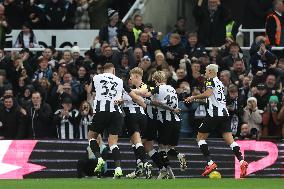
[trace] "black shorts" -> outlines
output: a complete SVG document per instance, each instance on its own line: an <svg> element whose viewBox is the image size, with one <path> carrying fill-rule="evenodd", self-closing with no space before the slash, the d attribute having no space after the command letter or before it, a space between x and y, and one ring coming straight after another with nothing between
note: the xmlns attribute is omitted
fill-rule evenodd
<svg viewBox="0 0 284 189"><path fill-rule="evenodd" d="M165 122L161 123L158 129L158 143L160 144L167 145L176 146L178 145L180 129L180 122L176 121L163 121Z"/></svg>
<svg viewBox="0 0 284 189"><path fill-rule="evenodd" d="M130 137L136 132L139 132L141 136L141 138L145 138L145 136L147 125L147 116L143 114L134 114L128 113L130 114L126 114L125 119L126 126Z"/></svg>
<svg viewBox="0 0 284 189"><path fill-rule="evenodd" d="M158 129L159 127L162 123L160 121L152 119L148 117L147 128L146 127L145 139L149 140L147 141L153 141L151 140L157 141L158 137Z"/></svg>
<svg viewBox="0 0 284 189"><path fill-rule="evenodd" d="M229 117L225 117L225 116L223 117L205 117L199 128L198 132L203 133L211 133L212 131L216 131L216 130L220 133L232 132L231 129L231 125Z"/></svg>
<svg viewBox="0 0 284 189"><path fill-rule="evenodd" d="M123 122L123 117L121 113L119 112L97 112L93 117L92 126L91 124L90 130L97 133L102 134L103 134L104 131L106 131L110 134L114 135L118 135L121 133Z"/></svg>

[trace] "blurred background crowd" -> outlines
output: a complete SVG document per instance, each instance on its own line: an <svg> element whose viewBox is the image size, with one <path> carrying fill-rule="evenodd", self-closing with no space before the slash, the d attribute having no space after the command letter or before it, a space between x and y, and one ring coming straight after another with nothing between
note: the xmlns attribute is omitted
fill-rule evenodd
<svg viewBox="0 0 284 189"><path fill-rule="evenodd" d="M93 75L102 73L103 64L110 62L116 66L116 75L127 82L130 70L138 66L144 70L143 82L153 87L151 76L157 69L165 72L168 78L167 83L175 88L179 97L179 106L181 110L181 130L180 134L182 138L195 138L199 126L206 113L204 104L196 102L189 104L182 102L185 97L198 94L204 91L204 77L205 67L211 63L219 65L219 78L224 84L233 135L239 139L281 138L284 136L284 57L282 51L277 51L272 47L281 47L284 43L284 32L281 32L284 24L284 5L282 0L267 1L257 0L248 0L245 12L247 18L241 27L250 29L265 28L265 32L257 34L248 51L242 50L241 46L247 43L247 35L243 36L243 42L238 41L238 29L240 25L232 16L231 11L219 0L195 0L192 12L197 27L195 31L187 30L187 17L179 16L169 31L163 33L150 22L144 23L142 14L136 14L122 22L121 20L133 4L135 0L76 0L4 0L0 6L0 139L47 139L51 138L72 139L86 139L88 127L91 123L92 111L92 100L90 96ZM75 29L99 29L99 35L94 39L90 39L90 49L82 53L79 46L74 46L70 49L61 51L57 50L53 47L48 47L41 51L33 52L32 48L39 47L38 40L32 29L55 29ZM22 49L19 51L5 51L5 35L14 29L22 29L13 46ZM120 134L127 137L127 130ZM220 137L217 133L211 137Z"/></svg>

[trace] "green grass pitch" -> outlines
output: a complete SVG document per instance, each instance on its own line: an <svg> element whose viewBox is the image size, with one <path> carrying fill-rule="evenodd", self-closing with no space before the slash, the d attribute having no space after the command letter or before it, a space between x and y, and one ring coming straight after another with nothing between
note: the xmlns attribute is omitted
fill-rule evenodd
<svg viewBox="0 0 284 189"><path fill-rule="evenodd" d="M0 180L0 189L129 189L163 189L167 188L172 189L181 189L185 188L194 189L284 189L284 179L241 179L237 180L233 179L186 179L164 180L154 180L156 179L148 180L138 179L134 180L122 179L119 180L105 179L44 179L27 179L23 180Z"/></svg>

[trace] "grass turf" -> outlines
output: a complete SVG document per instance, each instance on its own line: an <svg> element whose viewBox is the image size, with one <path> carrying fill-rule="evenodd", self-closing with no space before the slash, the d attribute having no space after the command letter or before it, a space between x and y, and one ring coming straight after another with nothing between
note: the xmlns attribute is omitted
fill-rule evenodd
<svg viewBox="0 0 284 189"><path fill-rule="evenodd" d="M196 189L258 189L280 189L284 188L284 179L244 179L240 180L230 179L186 179L164 180L146 180L138 179L134 180L122 179L120 180L104 179L43 179L27 179L23 180L0 180L0 189L66 189L82 189L86 188L103 189L129 189L127 188L136 189L163 189L167 188L174 189L181 189L185 188Z"/></svg>

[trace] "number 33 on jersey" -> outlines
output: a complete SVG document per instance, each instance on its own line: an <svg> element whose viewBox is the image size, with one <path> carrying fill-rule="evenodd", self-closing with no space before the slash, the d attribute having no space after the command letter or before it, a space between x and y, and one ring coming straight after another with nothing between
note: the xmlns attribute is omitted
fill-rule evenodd
<svg viewBox="0 0 284 189"><path fill-rule="evenodd" d="M216 77L214 78L208 79L205 83L206 89L212 89L213 91L212 95L208 98L207 105L207 111L210 117L221 116L228 116L228 111L226 107L226 98L224 92L224 86L222 82Z"/></svg>

